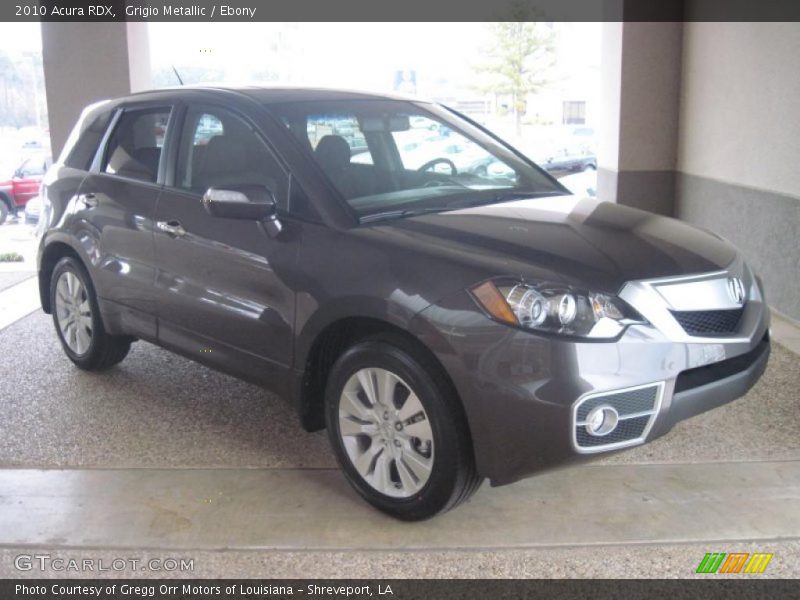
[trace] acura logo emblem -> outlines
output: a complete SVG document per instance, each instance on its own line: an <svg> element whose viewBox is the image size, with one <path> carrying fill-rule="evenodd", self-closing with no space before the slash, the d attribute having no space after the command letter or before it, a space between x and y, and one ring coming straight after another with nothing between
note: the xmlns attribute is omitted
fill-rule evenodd
<svg viewBox="0 0 800 600"><path fill-rule="evenodd" d="M745 290L741 279L734 277L728 279L727 285L728 293L732 301L740 305L744 304L745 296Z"/></svg>

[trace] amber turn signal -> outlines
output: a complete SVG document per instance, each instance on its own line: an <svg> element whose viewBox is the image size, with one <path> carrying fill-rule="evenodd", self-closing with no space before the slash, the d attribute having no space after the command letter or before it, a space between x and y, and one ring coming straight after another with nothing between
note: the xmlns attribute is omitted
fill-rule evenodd
<svg viewBox="0 0 800 600"><path fill-rule="evenodd" d="M490 314L497 319L511 324L518 325L518 320L505 298L492 281L486 281L471 290L472 294L484 309Z"/></svg>

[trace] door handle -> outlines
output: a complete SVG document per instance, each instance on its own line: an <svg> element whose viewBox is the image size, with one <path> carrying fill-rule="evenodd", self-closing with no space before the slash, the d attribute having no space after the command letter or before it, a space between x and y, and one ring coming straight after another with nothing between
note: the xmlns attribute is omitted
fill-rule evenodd
<svg viewBox="0 0 800 600"><path fill-rule="evenodd" d="M86 208L93 208L98 205L98 201L96 196L93 192L79 195L79 200L83 203Z"/></svg>
<svg viewBox="0 0 800 600"><path fill-rule="evenodd" d="M169 221L157 221L156 224L157 229L171 235L177 236L181 236L185 235L185 231L179 222L175 220L171 220Z"/></svg>

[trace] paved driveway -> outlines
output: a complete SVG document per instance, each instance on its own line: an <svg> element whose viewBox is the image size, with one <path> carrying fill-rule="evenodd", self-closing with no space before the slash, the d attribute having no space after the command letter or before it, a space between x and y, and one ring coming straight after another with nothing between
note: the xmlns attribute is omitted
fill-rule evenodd
<svg viewBox="0 0 800 600"><path fill-rule="evenodd" d="M773 576L800 576L800 437L797 433L800 357L776 344L764 379L743 399L684 423L655 443L575 469L568 469L493 490L486 485L467 506L427 523L400 525L362 504L337 472L323 433L306 434L285 402L263 391L140 341L121 365L102 375L75 370L59 349L49 317L37 312L0 331L0 356L15 357L0 383L0 576L43 575L15 571L12 557L36 548L70 557L189 556L195 559L195 576L385 576L690 577L706 552L774 552L768 571Z"/></svg>

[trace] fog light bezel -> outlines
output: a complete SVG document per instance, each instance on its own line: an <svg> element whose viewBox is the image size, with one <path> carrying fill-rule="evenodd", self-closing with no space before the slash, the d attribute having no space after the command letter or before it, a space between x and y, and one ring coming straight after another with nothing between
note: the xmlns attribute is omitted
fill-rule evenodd
<svg viewBox="0 0 800 600"><path fill-rule="evenodd" d="M599 405L591 410L587 415L585 429L590 436L597 437L602 437L611 434L618 427L620 419L618 411L611 405L606 404ZM598 414L602 414L603 419L600 423L600 427L595 430L592 426L593 417Z"/></svg>
<svg viewBox="0 0 800 600"><path fill-rule="evenodd" d="M574 451L578 454L592 454L612 451L640 445L646 442L662 410L667 392L667 382L662 380L614 389L596 390L582 394L571 406L571 444ZM633 414L621 414L617 407L613 407L619 414L619 422L614 430L618 432L620 423L624 420L648 415L648 421L644 429L638 436L617 440L612 436L609 440L594 446L585 446L578 443L577 432L582 430L596 440L603 440L603 436L596 436L585 430L589 416L588 412L586 418L578 419L578 411L585 402L600 397L610 396L652 387L655 387L655 401L653 409ZM603 401L600 406L610 405Z"/></svg>

